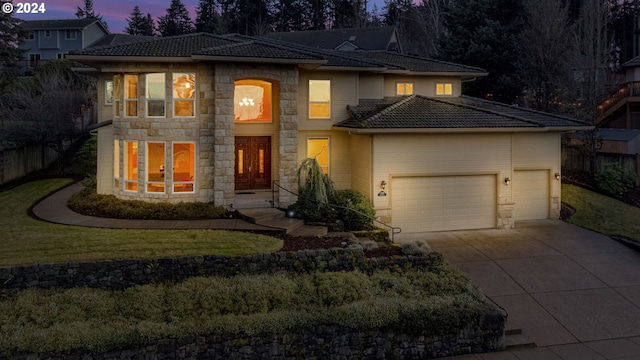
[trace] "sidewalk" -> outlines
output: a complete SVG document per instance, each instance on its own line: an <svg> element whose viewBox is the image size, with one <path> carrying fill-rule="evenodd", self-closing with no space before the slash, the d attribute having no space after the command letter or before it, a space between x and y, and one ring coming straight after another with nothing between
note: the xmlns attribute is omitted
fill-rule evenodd
<svg viewBox="0 0 640 360"><path fill-rule="evenodd" d="M204 229L250 231L280 232L281 229L258 225L239 219L182 220L143 220L117 219L87 216L79 214L70 210L66 205L67 201L69 197L83 188L82 183L75 183L51 195L33 207L33 212L35 216L42 220L53 223L78 226L102 228L124 229Z"/></svg>

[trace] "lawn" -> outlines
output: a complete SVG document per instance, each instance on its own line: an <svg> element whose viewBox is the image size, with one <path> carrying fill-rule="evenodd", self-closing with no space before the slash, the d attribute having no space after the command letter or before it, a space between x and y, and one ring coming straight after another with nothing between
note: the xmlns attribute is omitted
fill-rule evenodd
<svg viewBox="0 0 640 360"><path fill-rule="evenodd" d="M238 255L278 251L282 245L282 240L267 236L237 232L206 230L128 230L88 228L53 224L33 219L27 215L28 208L39 199L51 192L72 182L68 179L51 179L31 182L0 193L0 250L0 266L53 262L63 262L72 261L185 256L209 254Z"/></svg>
<svg viewBox="0 0 640 360"><path fill-rule="evenodd" d="M621 235L640 242L640 208L632 206L601 194L596 193L577 186L566 184L562 184L562 201L574 207L576 212L567 222L608 235Z"/></svg>

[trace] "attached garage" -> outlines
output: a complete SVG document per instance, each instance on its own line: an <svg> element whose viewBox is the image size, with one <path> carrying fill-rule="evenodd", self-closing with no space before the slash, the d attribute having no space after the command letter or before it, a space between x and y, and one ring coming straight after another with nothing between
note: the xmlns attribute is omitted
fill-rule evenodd
<svg viewBox="0 0 640 360"><path fill-rule="evenodd" d="M513 188L513 197L515 204L515 220L526 220L549 219L549 205L550 195L549 191L550 179L548 170L521 170L514 171Z"/></svg>
<svg viewBox="0 0 640 360"><path fill-rule="evenodd" d="M467 176L428 176L394 177L391 186L391 195L393 226L400 227L404 233L469 229L496 228L496 175L469 175Z"/></svg>

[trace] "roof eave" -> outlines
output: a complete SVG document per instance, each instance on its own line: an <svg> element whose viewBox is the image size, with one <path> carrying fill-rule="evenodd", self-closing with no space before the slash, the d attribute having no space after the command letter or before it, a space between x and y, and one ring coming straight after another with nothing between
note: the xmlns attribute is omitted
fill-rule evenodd
<svg viewBox="0 0 640 360"><path fill-rule="evenodd" d="M66 57L68 59L83 62L87 61L88 62L167 62L171 63L180 62L192 62L193 60L190 56L180 57L165 57L155 56L151 57L147 56L115 56L93 55L83 55L67 54Z"/></svg>
<svg viewBox="0 0 640 360"><path fill-rule="evenodd" d="M379 72L386 72L384 71L388 69L385 67L371 67L363 66L359 67L339 66L321 65L323 66L318 67L317 70L325 70L348 71L358 71Z"/></svg>
<svg viewBox="0 0 640 360"><path fill-rule="evenodd" d="M567 132L585 130L590 130L594 128L594 126L575 126L553 127L504 127L498 128L494 127L484 128L377 128L373 129L369 128L355 128L343 127L334 125L332 128L335 130L344 131L357 134L391 134L414 133L423 133L427 134L444 133L498 133L511 132L533 132L537 133L542 132Z"/></svg>
<svg viewBox="0 0 640 360"><path fill-rule="evenodd" d="M192 55L191 58L195 60L223 61L239 62L262 63L290 64L316 64L321 65L326 64L327 60L321 59L316 60L306 59L298 59L276 58L248 57L221 56L201 55Z"/></svg>

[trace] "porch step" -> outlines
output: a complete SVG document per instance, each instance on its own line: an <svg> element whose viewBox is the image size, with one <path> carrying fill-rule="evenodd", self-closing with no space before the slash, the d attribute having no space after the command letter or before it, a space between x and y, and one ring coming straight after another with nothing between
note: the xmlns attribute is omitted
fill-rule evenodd
<svg viewBox="0 0 640 360"><path fill-rule="evenodd" d="M260 225L274 228L283 229L286 234L291 234L295 232L299 229L305 226L303 220L292 218L286 218L283 211L273 208L261 208L259 209L239 209L238 211L245 220ZM326 227L325 229L325 235L326 233Z"/></svg>

